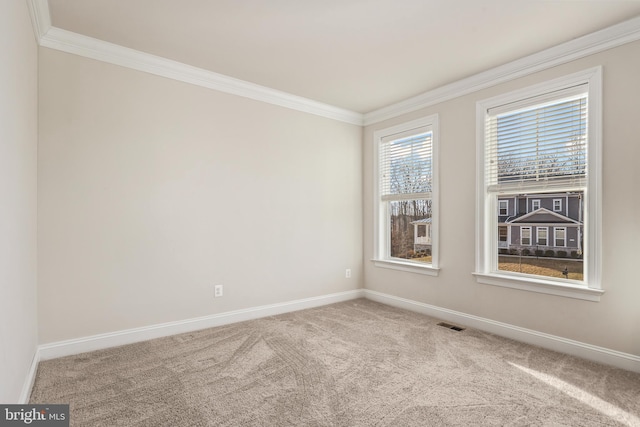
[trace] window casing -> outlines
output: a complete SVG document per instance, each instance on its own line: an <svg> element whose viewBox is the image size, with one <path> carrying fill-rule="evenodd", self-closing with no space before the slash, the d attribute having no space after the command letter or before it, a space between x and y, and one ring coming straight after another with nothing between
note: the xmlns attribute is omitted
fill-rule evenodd
<svg viewBox="0 0 640 427"><path fill-rule="evenodd" d="M501 247L503 243L506 245L509 239L509 236L507 227L502 226L501 228L500 226L498 230L499 234L499 243Z"/></svg>
<svg viewBox="0 0 640 427"><path fill-rule="evenodd" d="M541 203L540 199L535 199L531 201L531 211L534 211L540 209L541 205Z"/></svg>
<svg viewBox="0 0 640 427"><path fill-rule="evenodd" d="M594 301L599 301L602 292L601 285L601 160L602 156L601 127L601 67L589 70L477 102L477 205L476 278L479 283L489 284ZM580 224L583 270L582 280L523 272L514 272L501 269L498 254L497 228L498 198L531 196L529 215L540 216L535 221L536 240L546 244L562 242L562 233L549 235L554 226L551 216L564 214L557 211L558 203L535 205L534 200L549 200L552 194L565 193L584 194L583 209L580 213ZM519 226L520 245L530 244L532 230ZM564 236L565 245L567 237L565 229Z"/></svg>
<svg viewBox="0 0 640 427"><path fill-rule="evenodd" d="M554 245L557 247L565 247L566 245L566 227L555 227L554 230Z"/></svg>
<svg viewBox="0 0 640 427"><path fill-rule="evenodd" d="M520 232L521 230L521 244L527 246L531 245L531 227L521 227Z"/></svg>
<svg viewBox="0 0 640 427"><path fill-rule="evenodd" d="M498 201L499 207L499 211L498 215L501 216L507 216L508 214L508 200L500 200Z"/></svg>
<svg viewBox="0 0 640 427"><path fill-rule="evenodd" d="M548 227L538 227L536 228L537 240L537 245L542 246L548 246Z"/></svg>
<svg viewBox="0 0 640 427"><path fill-rule="evenodd" d="M432 275L438 275L438 163L437 159L438 147L438 115L434 115L374 132L374 245L374 264L379 267L390 268Z"/></svg>

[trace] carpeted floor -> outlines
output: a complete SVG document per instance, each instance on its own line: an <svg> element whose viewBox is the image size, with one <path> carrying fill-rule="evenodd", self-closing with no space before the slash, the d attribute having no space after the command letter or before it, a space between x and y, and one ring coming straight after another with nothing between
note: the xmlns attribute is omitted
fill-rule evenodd
<svg viewBox="0 0 640 427"><path fill-rule="evenodd" d="M70 403L72 426L480 426L599 426L640 426L640 374L600 365L470 329L458 332L437 325L437 319L361 299L352 301L125 346L40 362L30 403Z"/></svg>

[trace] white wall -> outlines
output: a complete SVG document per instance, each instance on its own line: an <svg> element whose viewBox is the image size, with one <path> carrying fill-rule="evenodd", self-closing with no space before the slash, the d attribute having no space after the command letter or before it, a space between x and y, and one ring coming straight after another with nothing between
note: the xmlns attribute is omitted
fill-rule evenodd
<svg viewBox="0 0 640 427"><path fill-rule="evenodd" d="M38 278L40 344L354 289L361 287L640 356L640 312L635 308L640 297L634 266L638 258L640 199L637 195L640 122L636 119L640 69L640 43L636 42L364 128L354 126L43 48L40 52L40 145L38 155ZM479 284L474 281L475 195L475 104L478 100L598 65L604 65L604 156L603 227L605 296L597 303ZM441 150L441 276L432 277L373 267L372 262L372 135L375 130L433 113L440 114ZM225 285L225 297L213 299L213 284ZM352 268L354 277L345 280L344 268Z"/></svg>
<svg viewBox="0 0 640 427"><path fill-rule="evenodd" d="M637 267L640 259L640 192L640 175L637 163L640 158L640 121L638 117L638 100L640 96L640 42L636 42L514 81L423 109L404 116L366 127L364 137L364 236L365 288L530 329L640 356L640 290ZM601 64L604 72L603 241L603 285L606 292L599 303L479 284L474 280L475 198L475 102L518 88L592 67ZM440 234L440 261L442 269L439 278L374 267L369 260L373 257L373 220L372 135L375 130L437 112L440 118L441 223Z"/></svg>
<svg viewBox="0 0 640 427"><path fill-rule="evenodd" d="M40 144L38 156L39 219L38 240L40 343L46 343L361 288L362 284L362 206L361 127L335 121L218 92L41 47L40 52ZM225 297L213 299L213 284L224 284ZM352 268L352 279L345 279L345 268Z"/></svg>
<svg viewBox="0 0 640 427"><path fill-rule="evenodd" d="M22 1L2 1L0 5L0 403L17 403L36 351L37 341L36 285L37 277L36 245L37 207L36 175L37 141L37 47L26 2Z"/></svg>

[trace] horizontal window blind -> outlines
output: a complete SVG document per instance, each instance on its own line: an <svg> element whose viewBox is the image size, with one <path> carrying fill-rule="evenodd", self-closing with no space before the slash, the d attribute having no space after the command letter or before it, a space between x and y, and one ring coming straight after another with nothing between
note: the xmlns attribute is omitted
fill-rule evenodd
<svg viewBox="0 0 640 427"><path fill-rule="evenodd" d="M579 95L509 112L494 114L489 110L486 123L487 158L485 163L488 191L524 191L528 189L579 188L586 186L587 166L587 95L584 93Z"/></svg>
<svg viewBox="0 0 640 427"><path fill-rule="evenodd" d="M386 138L381 141L379 156L380 195L383 200L404 200L420 198L430 198L432 189L432 177L433 167L432 163L433 139L433 133L429 131L405 137Z"/></svg>

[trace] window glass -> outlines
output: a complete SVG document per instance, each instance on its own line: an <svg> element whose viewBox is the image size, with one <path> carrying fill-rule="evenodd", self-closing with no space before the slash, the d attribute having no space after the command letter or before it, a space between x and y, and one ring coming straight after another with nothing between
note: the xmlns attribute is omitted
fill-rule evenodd
<svg viewBox="0 0 640 427"><path fill-rule="evenodd" d="M540 202L542 202L538 199L534 200L532 200L532 206L531 210L534 211L540 209Z"/></svg>
<svg viewBox="0 0 640 427"><path fill-rule="evenodd" d="M378 206L376 217L375 261L385 261L386 264L377 263L378 266L394 268L391 264L400 262L404 266L426 267L434 270L437 266L437 164L435 155L437 148L437 115L374 132L377 183L376 196Z"/></svg>
<svg viewBox="0 0 640 427"><path fill-rule="evenodd" d="M562 210L562 199L554 199L553 202L553 210L557 212Z"/></svg>
<svg viewBox="0 0 640 427"><path fill-rule="evenodd" d="M499 214L500 216L504 216L508 215L508 201L506 200L499 200Z"/></svg>
<svg viewBox="0 0 640 427"><path fill-rule="evenodd" d="M478 132L478 212L477 216L478 238L476 257L476 277L479 282L593 300L600 296L601 234L600 216L601 184L601 68L589 70L477 102ZM569 281L572 286L581 285L590 292L549 288L550 284L564 285ZM507 217L503 200L510 203Z"/></svg>
<svg viewBox="0 0 640 427"><path fill-rule="evenodd" d="M537 227L537 244L543 246L547 246L547 238L548 228L546 227Z"/></svg>

